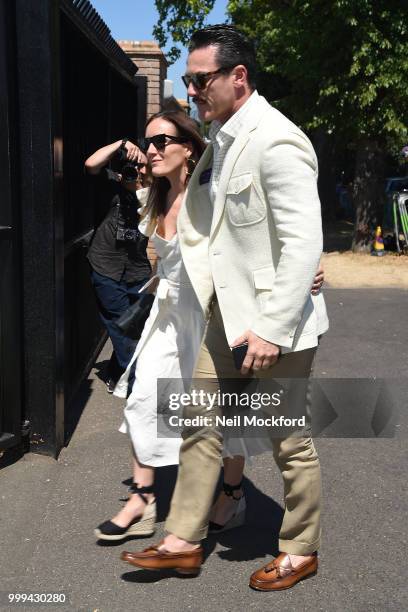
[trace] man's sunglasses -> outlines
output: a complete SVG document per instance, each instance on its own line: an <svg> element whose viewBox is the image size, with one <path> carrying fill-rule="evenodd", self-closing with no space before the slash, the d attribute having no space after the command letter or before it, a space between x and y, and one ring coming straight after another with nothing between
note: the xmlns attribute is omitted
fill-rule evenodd
<svg viewBox="0 0 408 612"><path fill-rule="evenodd" d="M209 80L214 76L222 73L226 73L232 70L231 68L227 68L223 67L211 72L199 72L191 74L186 74L181 77L187 89L189 86L191 82L197 90L201 90L205 88Z"/></svg>
<svg viewBox="0 0 408 612"><path fill-rule="evenodd" d="M188 142L189 139L184 137L179 137L171 135L159 134L152 137L147 137L139 139L139 145L142 150L146 153L151 143L158 150L164 150L167 144L171 141L178 143L183 143Z"/></svg>

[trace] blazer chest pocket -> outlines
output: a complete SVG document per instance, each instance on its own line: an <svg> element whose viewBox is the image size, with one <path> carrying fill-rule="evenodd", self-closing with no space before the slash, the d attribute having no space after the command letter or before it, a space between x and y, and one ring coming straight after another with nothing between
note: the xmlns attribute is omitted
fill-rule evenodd
<svg viewBox="0 0 408 612"><path fill-rule="evenodd" d="M252 172L244 173L243 174L231 177L227 187L226 196L226 208L229 219L233 225L240 226L255 224L263 220L266 216L266 206L263 200L259 196L253 183Z"/></svg>

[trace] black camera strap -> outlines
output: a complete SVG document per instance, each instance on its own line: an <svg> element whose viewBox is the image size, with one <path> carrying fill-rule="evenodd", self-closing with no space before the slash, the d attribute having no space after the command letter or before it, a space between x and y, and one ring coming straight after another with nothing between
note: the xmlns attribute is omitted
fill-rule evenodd
<svg viewBox="0 0 408 612"><path fill-rule="evenodd" d="M128 201L124 203L121 196L117 194L115 219L116 223L116 240L122 242L128 242L139 243L142 236L138 227L129 227L127 224L127 218L125 214L125 207L133 206L133 203ZM136 205L138 201L136 195L129 191L125 196L125 197L134 199L134 204Z"/></svg>
<svg viewBox="0 0 408 612"><path fill-rule="evenodd" d="M115 202L115 209L116 207L115 214L115 231L117 232L119 226L120 220L120 212L121 202L119 194L117 194L114 196Z"/></svg>

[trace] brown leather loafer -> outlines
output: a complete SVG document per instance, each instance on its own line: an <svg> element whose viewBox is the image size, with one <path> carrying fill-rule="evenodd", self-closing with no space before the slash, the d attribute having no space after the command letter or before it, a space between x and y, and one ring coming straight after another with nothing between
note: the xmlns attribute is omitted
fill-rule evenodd
<svg viewBox="0 0 408 612"><path fill-rule="evenodd" d="M292 567L288 553L280 553L278 557L273 561L255 572L251 575L249 586L256 590L265 591L273 591L282 590L290 588L301 580L316 574L318 566L317 553L314 553L312 558L307 560L299 566L295 568Z"/></svg>
<svg viewBox="0 0 408 612"><path fill-rule="evenodd" d="M197 575L200 571L203 560L203 550L201 546L191 551L175 552L171 552L164 549L158 549L163 544L163 540L156 545L154 545L140 552L131 552L125 551L121 553L121 559L137 567L155 570L166 569L173 569L182 574Z"/></svg>

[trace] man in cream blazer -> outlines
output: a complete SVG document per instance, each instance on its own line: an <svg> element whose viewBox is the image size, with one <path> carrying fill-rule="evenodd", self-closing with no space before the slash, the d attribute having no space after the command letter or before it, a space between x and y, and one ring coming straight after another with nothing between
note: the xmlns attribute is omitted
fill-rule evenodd
<svg viewBox="0 0 408 612"><path fill-rule="evenodd" d="M308 378L320 335L328 329L328 323L323 296L309 294L322 251L321 211L317 190L317 160L311 143L299 129L256 92L254 82L254 55L248 40L232 26L211 26L195 33L192 38L185 81L198 109L201 119L213 121L210 133L211 141L190 179L188 193L178 218L178 232L184 264L203 310L209 320L206 334L196 367L195 377L209 380L202 385L212 391L219 389L224 378ZM279 539L280 556L252 574L249 585L256 589L266 591L288 588L317 571L317 553L320 543L320 465L311 437L288 437L272 439L274 457L284 480L285 512ZM163 542L140 553L125 553L124 559L137 566L157 569L171 567L185 573L198 573L202 562L202 550L199 543L207 534L209 514L221 464L222 436L217 432L191 427L184 430L178 478L166 526L169 534ZM247 342L248 350L240 372L234 369L231 347ZM208 414L208 406L189 407L188 415ZM304 405L307 410L308 396L305 392Z"/></svg>
<svg viewBox="0 0 408 612"><path fill-rule="evenodd" d="M282 352L297 351L316 346L316 338L327 330L328 324L323 294L311 295L310 291L322 250L322 238L320 204L317 192L317 161L311 143L301 131L254 91L245 119L245 126L232 143L222 168L213 206L208 183L201 184L212 164L213 146L208 146L190 181L187 197L178 219L178 233L185 265L203 310L208 313L214 294L217 298L229 344L236 345L244 330L251 330L258 336L283 348Z"/></svg>

